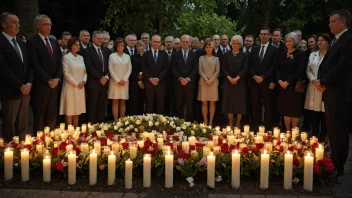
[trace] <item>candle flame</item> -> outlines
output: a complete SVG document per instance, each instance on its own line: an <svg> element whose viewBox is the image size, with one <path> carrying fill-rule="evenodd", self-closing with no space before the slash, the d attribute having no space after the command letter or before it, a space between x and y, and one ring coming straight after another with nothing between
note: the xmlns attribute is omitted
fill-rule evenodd
<svg viewBox="0 0 352 198"><path fill-rule="evenodd" d="M238 150L236 148L235 153L236 154L238 154Z"/></svg>
<svg viewBox="0 0 352 198"><path fill-rule="evenodd" d="M9 146L7 149L8 152L11 151Z"/></svg>
<svg viewBox="0 0 352 198"><path fill-rule="evenodd" d="M310 152L308 152L307 156L310 157Z"/></svg>
<svg viewBox="0 0 352 198"><path fill-rule="evenodd" d="M46 155L45 158L48 159L49 159L49 156Z"/></svg>
<svg viewBox="0 0 352 198"><path fill-rule="evenodd" d="M213 152L210 152L209 156L210 154L210 156L214 156Z"/></svg>
<svg viewBox="0 0 352 198"><path fill-rule="evenodd" d="M268 153L266 152L268 151L264 150L264 154Z"/></svg>
<svg viewBox="0 0 352 198"><path fill-rule="evenodd" d="M114 155L114 151L112 151L111 150L110 155Z"/></svg>

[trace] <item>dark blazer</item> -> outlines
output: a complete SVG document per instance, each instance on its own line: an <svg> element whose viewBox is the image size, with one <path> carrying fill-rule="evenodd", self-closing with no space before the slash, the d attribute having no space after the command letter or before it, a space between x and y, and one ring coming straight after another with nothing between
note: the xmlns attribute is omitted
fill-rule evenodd
<svg viewBox="0 0 352 198"><path fill-rule="evenodd" d="M136 83L140 81L138 78L139 73L142 72L141 66L143 61L143 56L142 56L139 54L135 54L131 56L132 71L130 77L129 76L130 83Z"/></svg>
<svg viewBox="0 0 352 198"><path fill-rule="evenodd" d="M19 99L22 94L20 90L21 86L27 83L33 83L33 72L31 67L27 63L27 51L25 43L21 39L16 39L22 53L23 63L16 51L8 39L0 32L0 95L2 99L9 100L14 100Z"/></svg>
<svg viewBox="0 0 352 198"><path fill-rule="evenodd" d="M107 76L110 77L109 72L108 64L110 53L111 55L111 50L102 46L100 47L102 55L103 55L104 65L101 63L99 58L98 53L94 46L92 45L86 49L86 52L84 58L85 64L87 71L88 79L87 77L87 82L86 84L87 88L91 88L100 87L101 85L100 80L103 76Z"/></svg>
<svg viewBox="0 0 352 198"><path fill-rule="evenodd" d="M280 40L279 48L277 49L279 49L279 53L286 51L285 50L285 45L284 41ZM274 45L272 43L272 40L270 40L270 45Z"/></svg>
<svg viewBox="0 0 352 198"><path fill-rule="evenodd" d="M28 58L28 62L33 69L34 75L35 80L33 85L33 89L36 89L41 92L43 88L50 89L48 82L52 79L57 78L62 79L62 54L59 46L57 41L51 38L49 38L50 43L52 47L53 53L53 59L49 54L49 52L46 45L38 33L31 38L27 42Z"/></svg>
<svg viewBox="0 0 352 198"><path fill-rule="evenodd" d="M155 65L152 49L148 51L144 52L143 57L142 67L143 77L144 84L147 86L153 86L149 80L151 78L156 78L160 79L158 84L163 84L166 82L166 78L168 73L169 65L168 60L168 56L166 52L161 50L158 51L157 63Z"/></svg>
<svg viewBox="0 0 352 198"><path fill-rule="evenodd" d="M81 42L80 42L79 46L80 44L80 49L78 53L79 55L84 56L85 53L87 48L91 46L88 42L88 44L86 49L84 48Z"/></svg>
<svg viewBox="0 0 352 198"><path fill-rule="evenodd" d="M288 85L293 85L304 76L306 66L305 53L305 52L300 49L297 49L291 53L292 57L293 58L287 58L286 52L283 52L280 54L279 63L276 69L276 80L279 81L279 80L286 81L290 84ZM296 86L291 86L289 87L293 88Z"/></svg>
<svg viewBox="0 0 352 198"><path fill-rule="evenodd" d="M276 82L275 77L275 69L278 63L279 51L276 47L272 46L269 42L268 48L265 53L261 64L260 61L259 54L261 46L261 45L254 46L249 54L248 60L249 76L252 79L255 75L262 76L263 76L264 80L264 82Z"/></svg>
<svg viewBox="0 0 352 198"><path fill-rule="evenodd" d="M131 56L130 52L127 47L126 45L124 48L124 51L123 52ZM137 52L136 48L133 48L134 54L137 54Z"/></svg>
<svg viewBox="0 0 352 198"><path fill-rule="evenodd" d="M199 60L196 54L197 53L190 50L189 50L186 64L184 63L183 54L183 50L176 51L171 63L173 74L177 82L179 78L189 78L193 83L196 79L196 76L198 72L198 62Z"/></svg>

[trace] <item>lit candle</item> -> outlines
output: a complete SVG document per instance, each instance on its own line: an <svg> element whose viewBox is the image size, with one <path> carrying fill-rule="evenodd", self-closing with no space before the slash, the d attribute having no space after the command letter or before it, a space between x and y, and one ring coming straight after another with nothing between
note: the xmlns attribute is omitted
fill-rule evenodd
<svg viewBox="0 0 352 198"><path fill-rule="evenodd" d="M88 143L81 143L81 147L82 153L87 154L89 153L89 148Z"/></svg>
<svg viewBox="0 0 352 198"><path fill-rule="evenodd" d="M260 175L260 188L263 189L267 189L269 185L269 153L268 155L265 149L264 151L261 155Z"/></svg>
<svg viewBox="0 0 352 198"><path fill-rule="evenodd" d="M308 134L305 132L301 132L301 139L302 141L306 141L308 138Z"/></svg>
<svg viewBox="0 0 352 198"><path fill-rule="evenodd" d="M49 155L45 155L45 157L43 159L43 182L50 182L51 180L51 159Z"/></svg>
<svg viewBox="0 0 352 198"><path fill-rule="evenodd" d="M25 182L29 180L29 151L27 149L23 149L21 152L21 179L24 183Z"/></svg>
<svg viewBox="0 0 352 198"><path fill-rule="evenodd" d="M119 150L119 143L117 142L113 142L112 146L112 150L115 154L116 156L118 154Z"/></svg>
<svg viewBox="0 0 352 198"><path fill-rule="evenodd" d="M114 153L115 152L111 152L109 156L108 154L108 178L107 185L113 185L115 183L116 169L116 157Z"/></svg>
<svg viewBox="0 0 352 198"><path fill-rule="evenodd" d="M4 139L2 138L0 138L0 147L4 147Z"/></svg>
<svg viewBox="0 0 352 198"><path fill-rule="evenodd" d="M44 132L42 131L37 131L37 138L40 139L41 137L42 135L43 137Z"/></svg>
<svg viewBox="0 0 352 198"><path fill-rule="evenodd" d="M207 157L207 185L212 188L215 188L215 165L216 157L213 153L212 151Z"/></svg>
<svg viewBox="0 0 352 198"><path fill-rule="evenodd" d="M130 155L130 159L132 160L136 158L137 156L137 147L133 145L130 145L129 149Z"/></svg>
<svg viewBox="0 0 352 198"><path fill-rule="evenodd" d="M68 133L71 135L73 135L74 130L74 126L70 125L68 125Z"/></svg>
<svg viewBox="0 0 352 198"><path fill-rule="evenodd" d="M14 136L13 138L13 142L17 144L19 143L19 136Z"/></svg>
<svg viewBox="0 0 352 198"><path fill-rule="evenodd" d="M189 145L195 145L196 142L196 138L193 136L192 136L188 138Z"/></svg>
<svg viewBox="0 0 352 198"><path fill-rule="evenodd" d="M214 142L212 141L208 141L207 144L207 145L211 150L214 146Z"/></svg>
<svg viewBox="0 0 352 198"><path fill-rule="evenodd" d="M101 136L101 131L96 131L96 134L99 139Z"/></svg>
<svg viewBox="0 0 352 198"><path fill-rule="evenodd" d="M184 142L186 141L182 142L182 149L185 153L189 154L190 147L189 146L189 142Z"/></svg>
<svg viewBox="0 0 352 198"><path fill-rule="evenodd" d="M155 136L154 132L150 132L148 135L151 142L154 142L155 140Z"/></svg>
<svg viewBox="0 0 352 198"><path fill-rule="evenodd" d="M234 131L234 135L236 136L240 136L241 134L241 130L239 128L235 128Z"/></svg>
<svg viewBox="0 0 352 198"><path fill-rule="evenodd" d="M101 145L100 141L95 141L94 144L94 148L98 156L102 155L101 154Z"/></svg>
<svg viewBox="0 0 352 198"><path fill-rule="evenodd" d="M12 148L7 148L4 153L4 164L5 162L4 169L4 178L5 180L9 180L13 178L13 153Z"/></svg>
<svg viewBox="0 0 352 198"><path fill-rule="evenodd" d="M74 151L71 151L68 156L68 184L71 185L72 185L76 183L76 155Z"/></svg>
<svg viewBox="0 0 352 198"><path fill-rule="evenodd" d="M249 133L250 129L250 126L248 125L244 125L244 131L245 133Z"/></svg>
<svg viewBox="0 0 352 198"><path fill-rule="evenodd" d="M316 161L320 160L324 158L324 148L320 143L318 148L316 148Z"/></svg>
<svg viewBox="0 0 352 198"><path fill-rule="evenodd" d="M259 133L264 133L265 131L265 126L259 126Z"/></svg>
<svg viewBox="0 0 352 198"><path fill-rule="evenodd" d="M74 145L70 144L66 146L66 151L68 154L71 150L72 152L73 147L73 146Z"/></svg>
<svg viewBox="0 0 352 198"><path fill-rule="evenodd" d="M144 140L139 140L138 143L139 148L143 148L144 146Z"/></svg>
<svg viewBox="0 0 352 198"><path fill-rule="evenodd" d="M87 125L86 124L82 124L82 133L86 132L87 130Z"/></svg>
<svg viewBox="0 0 352 198"><path fill-rule="evenodd" d="M228 144L230 145L234 144L235 139L234 135L227 135Z"/></svg>
<svg viewBox="0 0 352 198"><path fill-rule="evenodd" d="M96 154L95 149L93 149L90 154L89 157L89 184L91 185L95 185L97 182L97 152Z"/></svg>
<svg viewBox="0 0 352 198"><path fill-rule="evenodd" d="M208 146L203 146L203 157L206 157L210 154L211 150Z"/></svg>
<svg viewBox="0 0 352 198"><path fill-rule="evenodd" d="M32 144L32 138L30 134L26 134L25 139L25 144L27 145Z"/></svg>
<svg viewBox="0 0 352 198"><path fill-rule="evenodd" d="M172 188L173 186L173 173L174 157L172 153L171 154L169 149L168 152L165 156L165 187L168 188Z"/></svg>
<svg viewBox="0 0 352 198"><path fill-rule="evenodd" d="M60 130L63 130L61 131L65 130L65 123L60 123Z"/></svg>
<svg viewBox="0 0 352 198"><path fill-rule="evenodd" d="M133 161L132 161L129 159L125 161L125 189L132 189L132 179L133 165Z"/></svg>
<svg viewBox="0 0 352 198"><path fill-rule="evenodd" d="M280 133L280 129L277 127L275 127L273 132L273 136L276 138L278 138Z"/></svg>
<svg viewBox="0 0 352 198"><path fill-rule="evenodd" d="M45 135L49 135L50 131L50 127L49 126L45 126L47 127L44 127L44 133Z"/></svg>
<svg viewBox="0 0 352 198"><path fill-rule="evenodd" d="M158 145L158 149L162 149L163 145L164 145L164 141L162 136L157 138Z"/></svg>
<svg viewBox="0 0 352 198"><path fill-rule="evenodd" d="M284 157L284 188L285 190L289 190L292 189L292 178L293 160L293 155L288 150Z"/></svg>
<svg viewBox="0 0 352 198"><path fill-rule="evenodd" d="M215 155L221 152L221 147L219 146L215 146L214 148L213 146L213 151Z"/></svg>
<svg viewBox="0 0 352 198"><path fill-rule="evenodd" d="M103 151L104 155L109 155L110 151L110 147L109 146L105 146L104 148L103 146Z"/></svg>
<svg viewBox="0 0 352 198"><path fill-rule="evenodd" d="M43 154L43 145L40 141L40 143L36 145L36 150L38 154L38 156L42 156Z"/></svg>
<svg viewBox="0 0 352 198"><path fill-rule="evenodd" d="M231 179L232 188L239 188L240 186L240 153L239 155L238 150L234 150L236 151L232 153L232 181Z"/></svg>
<svg viewBox="0 0 352 198"><path fill-rule="evenodd" d="M145 154L143 158L143 187L150 187L151 185L151 155L149 154Z"/></svg>
<svg viewBox="0 0 352 198"><path fill-rule="evenodd" d="M266 142L265 144L265 148L264 146L265 150L267 150L269 154L270 153L272 152L273 143L271 142Z"/></svg>
<svg viewBox="0 0 352 198"><path fill-rule="evenodd" d="M213 135L213 141L214 145L218 145L218 143L219 137L217 135Z"/></svg>
<svg viewBox="0 0 352 198"><path fill-rule="evenodd" d="M45 139L46 147L50 147L49 146L51 142L51 137L49 136L45 136Z"/></svg>
<svg viewBox="0 0 352 198"><path fill-rule="evenodd" d="M316 141L317 143L318 139L316 136L312 136L310 139L310 146L312 146Z"/></svg>
<svg viewBox="0 0 352 198"><path fill-rule="evenodd" d="M303 188L308 191L313 191L313 161L314 163L313 157L310 152L309 154L304 157L304 181Z"/></svg>

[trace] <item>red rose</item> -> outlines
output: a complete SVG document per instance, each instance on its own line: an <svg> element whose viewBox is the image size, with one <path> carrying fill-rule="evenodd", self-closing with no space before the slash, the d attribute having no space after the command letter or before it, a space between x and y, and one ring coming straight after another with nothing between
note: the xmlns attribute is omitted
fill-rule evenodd
<svg viewBox="0 0 352 198"><path fill-rule="evenodd" d="M88 137L88 132L84 132L83 134L85 138Z"/></svg>
<svg viewBox="0 0 352 198"><path fill-rule="evenodd" d="M213 136L211 135L209 135L208 138L208 140L213 140Z"/></svg>
<svg viewBox="0 0 352 198"><path fill-rule="evenodd" d="M281 143L281 141L279 139L277 142L277 145L280 145Z"/></svg>
<svg viewBox="0 0 352 198"><path fill-rule="evenodd" d="M158 143L153 143L152 147L153 147L154 150L158 149Z"/></svg>
<svg viewBox="0 0 352 198"><path fill-rule="evenodd" d="M32 142L32 145L35 146L41 142L38 140L36 140Z"/></svg>
<svg viewBox="0 0 352 198"><path fill-rule="evenodd" d="M174 144L169 142L168 144L167 142L167 146L170 146L170 149L173 150L174 146Z"/></svg>
<svg viewBox="0 0 352 198"><path fill-rule="evenodd" d="M221 149L222 152L228 153L229 151L229 147L227 143L223 143L225 144L222 144Z"/></svg>
<svg viewBox="0 0 352 198"><path fill-rule="evenodd" d="M92 138L95 138L97 135L95 131L91 133Z"/></svg>
<svg viewBox="0 0 352 198"><path fill-rule="evenodd" d="M315 163L313 167L313 173L316 174L320 174L320 166L319 165Z"/></svg>
<svg viewBox="0 0 352 198"><path fill-rule="evenodd" d="M188 159L192 156L191 155L184 152L183 150L179 150L178 153L178 158L183 158Z"/></svg>
<svg viewBox="0 0 352 198"><path fill-rule="evenodd" d="M305 146L306 146L306 141L302 141L302 145Z"/></svg>
<svg viewBox="0 0 352 198"><path fill-rule="evenodd" d="M291 152L295 151L294 150L293 146L289 146L288 150Z"/></svg>
<svg viewBox="0 0 352 198"><path fill-rule="evenodd" d="M271 142L272 136L273 135L265 135L264 138L265 142Z"/></svg>
<svg viewBox="0 0 352 198"><path fill-rule="evenodd" d="M243 147L242 149L242 153L248 153L249 152L249 148L247 147Z"/></svg>
<svg viewBox="0 0 352 198"><path fill-rule="evenodd" d="M54 155L58 155L59 151L59 148L57 146L56 148L52 148L52 152Z"/></svg>
<svg viewBox="0 0 352 198"><path fill-rule="evenodd" d="M59 147L60 150L66 150L66 146L69 145L65 142L61 142L60 146Z"/></svg>
<svg viewBox="0 0 352 198"><path fill-rule="evenodd" d="M121 143L121 144L124 149L128 149L128 145L130 145L126 142L125 142Z"/></svg>
<svg viewBox="0 0 352 198"><path fill-rule="evenodd" d="M190 150L196 150L196 146L194 145L190 145Z"/></svg>
<svg viewBox="0 0 352 198"><path fill-rule="evenodd" d="M174 130L170 129L167 131L167 135L171 135L175 133L172 131Z"/></svg>
<svg viewBox="0 0 352 198"><path fill-rule="evenodd" d="M284 147L280 145L280 147L279 152L283 152L284 151Z"/></svg>
<svg viewBox="0 0 352 198"><path fill-rule="evenodd" d="M107 132L106 130L105 134L111 141L114 137L114 134L112 132L108 131Z"/></svg>
<svg viewBox="0 0 352 198"><path fill-rule="evenodd" d="M43 143L45 140L45 135L44 134L42 135L41 136L40 138Z"/></svg>
<svg viewBox="0 0 352 198"><path fill-rule="evenodd" d="M196 140L199 141L199 137L196 137Z"/></svg>
<svg viewBox="0 0 352 198"><path fill-rule="evenodd" d="M32 149L32 145L30 144L26 144L25 147L26 149L31 150Z"/></svg>
<svg viewBox="0 0 352 198"><path fill-rule="evenodd" d="M239 149L237 145L231 145L231 150L234 150Z"/></svg>
<svg viewBox="0 0 352 198"><path fill-rule="evenodd" d="M222 136L223 138L227 139L227 133L223 133Z"/></svg>
<svg viewBox="0 0 352 198"><path fill-rule="evenodd" d="M179 136L173 136L173 140L178 141L179 141Z"/></svg>
<svg viewBox="0 0 352 198"><path fill-rule="evenodd" d="M177 151L183 150L182 149L182 145L177 145Z"/></svg>
<svg viewBox="0 0 352 198"><path fill-rule="evenodd" d="M334 172L335 168L335 167L333 163L329 163L326 167L325 165L325 172L330 173Z"/></svg>
<svg viewBox="0 0 352 198"><path fill-rule="evenodd" d="M150 149L149 152L149 154L154 155L156 151L156 149Z"/></svg>
<svg viewBox="0 0 352 198"><path fill-rule="evenodd" d="M140 133L136 133L136 138L139 139L139 137Z"/></svg>
<svg viewBox="0 0 352 198"><path fill-rule="evenodd" d="M314 142L311 147L313 152L315 152L316 148L318 148L319 144L316 142Z"/></svg>
<svg viewBox="0 0 352 198"><path fill-rule="evenodd" d="M221 146L223 142L223 138L220 136L218 139L218 145L216 146Z"/></svg>
<svg viewBox="0 0 352 198"><path fill-rule="evenodd" d="M197 147L201 147L205 146L205 144L197 142L196 144L195 142L196 146Z"/></svg>
<svg viewBox="0 0 352 198"><path fill-rule="evenodd" d="M147 150L152 144L152 141L151 143L150 139L148 139L144 141L144 146Z"/></svg>
<svg viewBox="0 0 352 198"><path fill-rule="evenodd" d="M294 159L293 157L293 165L297 167L300 165L300 160L299 159L295 157Z"/></svg>
<svg viewBox="0 0 352 198"><path fill-rule="evenodd" d="M79 148L76 146L74 146L73 149L76 153L77 156L81 153L80 148Z"/></svg>
<svg viewBox="0 0 352 198"><path fill-rule="evenodd" d="M100 138L101 146L107 146L107 139L102 137Z"/></svg>
<svg viewBox="0 0 352 198"><path fill-rule="evenodd" d="M264 144L262 143L256 143L256 147L258 151L259 150L263 148L264 148Z"/></svg>
<svg viewBox="0 0 352 198"><path fill-rule="evenodd" d="M63 169L64 167L62 162L60 161L59 161L51 168L53 168L59 171L63 171Z"/></svg>

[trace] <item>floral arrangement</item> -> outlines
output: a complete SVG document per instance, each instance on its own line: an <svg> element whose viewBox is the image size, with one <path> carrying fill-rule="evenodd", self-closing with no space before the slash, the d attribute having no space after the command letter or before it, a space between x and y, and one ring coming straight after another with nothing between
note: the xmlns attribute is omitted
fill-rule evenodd
<svg viewBox="0 0 352 198"><path fill-rule="evenodd" d="M297 128L294 137L293 132L281 133L275 128L274 134L270 132L265 133L262 129L255 135L246 126L243 132L236 128L232 130L228 128L221 131L218 127L214 128L201 124L185 122L181 119L153 114L124 117L117 122L109 124L105 123L87 126L74 130L69 127L67 131L63 128L38 133L38 137L31 137L27 135L26 140L18 143L18 138L4 145L5 148L12 148L14 152L14 167L21 167L21 150L25 149L29 150L30 170L41 169L43 165L43 156L51 156L52 169L67 175L68 153L74 150L77 156L77 172L87 172L89 168L89 159L90 151L94 150L100 153L97 161L99 170L103 171L107 169L108 163L108 155L113 151L117 158L116 168L124 171L124 162L129 158L133 160L133 168L143 167L143 154L150 154L153 168L157 170L159 176L163 174L165 163L165 152L170 151L174 152L174 164L175 170L192 182L198 174L205 174L207 163L207 155L212 151L216 156L216 175L231 181L231 154L234 149L241 153L240 163L241 167L241 175L248 176L257 176L260 169L260 154L265 150L270 153L270 175L283 175L284 155L288 151L293 154L293 181L298 182L303 179L303 160L306 152L314 153L319 144L316 138L308 140L306 135L300 135ZM328 157L314 161L314 173L317 178L323 178L327 175L331 175L334 170L334 166ZM0 153L0 169L4 166L3 152ZM135 147L135 153L131 147Z"/></svg>

